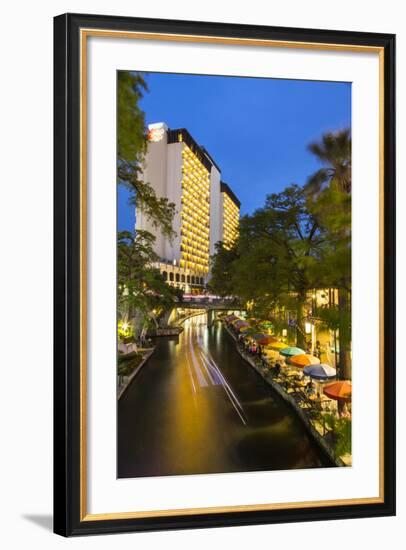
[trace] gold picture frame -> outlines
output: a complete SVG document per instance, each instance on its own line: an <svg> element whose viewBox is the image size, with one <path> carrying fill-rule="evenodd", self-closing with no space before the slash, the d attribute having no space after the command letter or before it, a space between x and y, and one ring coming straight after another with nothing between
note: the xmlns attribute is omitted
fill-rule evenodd
<svg viewBox="0 0 406 550"><path fill-rule="evenodd" d="M181 527L243 524L312 519L324 519L394 514L394 434L393 430L394 372L383 359L389 355L394 330L393 275L393 259L387 255L388 247L393 251L394 225L388 218L387 212L394 199L394 89L393 85L394 63L394 37L390 35L320 31L180 22L96 16L64 15L55 18L55 130L57 138L55 145L55 184L57 208L55 222L56 272L80 282L73 306L66 288L56 288L57 317L60 318L59 305L62 301L72 317L79 320L74 336L63 340L56 334L55 367L56 401L55 424L59 433L55 445L55 499L55 532L65 535ZM368 498L193 508L188 509L123 512L92 514L87 511L87 375L86 370L87 348L87 252L86 248L87 206L87 47L89 37L207 43L285 48L296 48L379 54L379 89L380 235L380 304L379 497ZM75 225L75 242L66 250L66 226L60 227L60 212L64 212L65 222ZM67 256L74 256L74 272L68 272ZM62 429L65 444L63 456L59 447ZM76 119L71 125L70 136L66 122L68 116ZM73 198L67 200L67 192L74 187ZM64 320L65 335L72 329ZM61 412L60 401L61 395L66 406ZM60 332L60 322L56 319L55 330ZM77 151L68 155L68 145ZM67 348L74 350L68 360ZM78 398L73 398L72 391L77 391ZM63 260L61 254L61 245L64 250Z"/></svg>

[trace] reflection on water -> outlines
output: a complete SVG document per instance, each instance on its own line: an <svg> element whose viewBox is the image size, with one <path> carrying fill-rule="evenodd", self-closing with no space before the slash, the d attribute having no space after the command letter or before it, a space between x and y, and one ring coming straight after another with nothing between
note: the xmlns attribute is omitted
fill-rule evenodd
<svg viewBox="0 0 406 550"><path fill-rule="evenodd" d="M207 328L206 315L199 315L185 321L184 330L178 338L161 338L156 341L157 347L153 355L118 403L118 477L130 477L285 469L330 466L330 462L308 436L303 425L294 412L239 355L231 338L220 323Z"/></svg>

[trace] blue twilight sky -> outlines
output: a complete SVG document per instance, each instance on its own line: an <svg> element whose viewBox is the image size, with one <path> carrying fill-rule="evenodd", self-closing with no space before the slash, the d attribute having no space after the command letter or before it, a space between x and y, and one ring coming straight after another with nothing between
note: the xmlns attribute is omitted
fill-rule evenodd
<svg viewBox="0 0 406 550"><path fill-rule="evenodd" d="M306 148L309 143L319 139L324 132L342 129L351 125L351 83L256 78L147 73L145 77L150 91L142 98L141 107L146 112L146 123L166 122L170 129L186 128L198 143L205 147L222 171L222 180L228 183L241 202L241 214L250 213L263 205L267 194L280 191L291 183L304 184L308 177L319 168L320 164ZM118 199L118 228L132 230L134 226L134 208L127 205L127 193L120 188Z"/></svg>

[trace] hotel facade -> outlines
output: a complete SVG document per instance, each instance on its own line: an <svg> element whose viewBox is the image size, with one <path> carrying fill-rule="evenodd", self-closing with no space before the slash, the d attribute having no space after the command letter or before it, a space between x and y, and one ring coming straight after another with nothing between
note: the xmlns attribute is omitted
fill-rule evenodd
<svg viewBox="0 0 406 550"><path fill-rule="evenodd" d="M150 231L156 238L154 249L160 260L157 266L169 284L179 288L188 293L198 294L202 291L210 276L210 255L214 254L216 242L222 241L225 247L230 247L238 234L240 202L229 186L221 180L221 170L206 150L196 142L185 128L172 130L164 123L149 124L147 148L143 170L143 178L155 191L158 197L165 197L175 205L175 215L173 221L175 236L171 239L162 234L141 210L136 210L136 229Z"/></svg>

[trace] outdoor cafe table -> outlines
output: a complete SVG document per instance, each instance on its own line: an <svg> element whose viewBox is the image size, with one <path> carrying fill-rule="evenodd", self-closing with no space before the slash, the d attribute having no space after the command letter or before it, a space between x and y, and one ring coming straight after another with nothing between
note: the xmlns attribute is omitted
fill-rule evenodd
<svg viewBox="0 0 406 550"><path fill-rule="evenodd" d="M311 395L308 396L308 397L312 402L317 403L322 407L324 406L328 403L332 403L333 401L327 397L323 395L322 394L319 398L317 395L313 394Z"/></svg>

